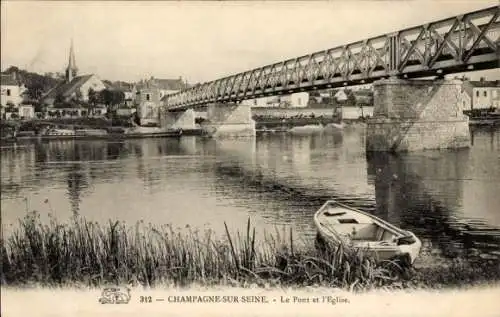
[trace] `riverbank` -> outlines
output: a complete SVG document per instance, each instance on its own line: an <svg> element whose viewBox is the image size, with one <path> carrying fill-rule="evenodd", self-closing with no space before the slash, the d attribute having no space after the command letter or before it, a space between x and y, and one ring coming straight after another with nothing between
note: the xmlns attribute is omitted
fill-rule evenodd
<svg viewBox="0 0 500 317"><path fill-rule="evenodd" d="M101 118L85 118L69 119L37 120L18 122L1 122L2 133L1 138L2 143L45 140L104 140L108 139L113 140L127 139L148 138L179 137L182 135L189 136L195 136L202 135L201 128L187 129L177 129L167 130L156 127L143 127L131 124L120 126L111 125L117 120L108 120Z"/></svg>
<svg viewBox="0 0 500 317"><path fill-rule="evenodd" d="M283 131L287 131L295 127L309 126L314 125L320 125L325 126L331 124L340 124L340 118L334 117L292 117L292 118L265 116L253 116L256 125L256 129L264 131L267 130Z"/></svg>
<svg viewBox="0 0 500 317"><path fill-rule="evenodd" d="M500 285L462 290L434 291L430 290L398 291L387 292L378 290L360 294L329 288L306 288L298 289L280 288L262 289L226 287L214 288L205 288L195 287L185 290L174 288L150 289L132 288L130 302L125 305L102 305L97 302L101 294L101 289L87 289L83 290L38 288L22 290L2 287L1 293L2 301L2 315L11 316L76 316L80 317L95 316L135 316L139 314L147 316L210 316L363 316L405 317L434 316L452 316L456 317L483 316L498 316L498 308L495 304L500 294ZM259 298L266 302L245 302L217 303L213 302L197 303L174 302L179 296L205 296L216 297ZM150 303L141 302L141 298L152 298ZM312 302L317 298L318 302ZM284 302L289 299L289 303Z"/></svg>
<svg viewBox="0 0 500 317"><path fill-rule="evenodd" d="M237 286L254 285L261 288L272 287L332 287L352 291L368 291L374 289L439 289L453 287L466 287L500 282L500 261L486 260L472 262L457 258L448 266L402 270L392 262L378 264L360 252L356 252L346 248L339 248L330 252L322 252L313 247L312 242L301 245L297 244L292 231L266 235L264 241L256 241L256 230L248 220L245 232L235 234L226 226L225 236L219 238L210 230L200 232L190 229L180 231L169 225L157 226L138 223L132 227L119 222L100 224L88 221L84 217L76 216L68 223L60 223L54 218L47 224L41 222L38 212L31 212L14 228L8 228L13 232L0 240L2 263L1 286L25 287L30 286L98 287L109 284L127 284L150 287L188 287L194 285L212 286L216 285Z"/></svg>

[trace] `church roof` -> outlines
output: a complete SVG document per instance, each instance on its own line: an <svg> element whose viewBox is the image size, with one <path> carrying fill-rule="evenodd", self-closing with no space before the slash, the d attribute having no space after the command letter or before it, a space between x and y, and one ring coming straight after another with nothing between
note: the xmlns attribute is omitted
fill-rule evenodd
<svg viewBox="0 0 500 317"><path fill-rule="evenodd" d="M70 96L78 89L90 79L93 75L92 74L90 75L84 75L75 77L71 82L65 82L49 91L49 92L42 98L46 100L49 99L55 99L58 95L62 95L64 97L68 97Z"/></svg>

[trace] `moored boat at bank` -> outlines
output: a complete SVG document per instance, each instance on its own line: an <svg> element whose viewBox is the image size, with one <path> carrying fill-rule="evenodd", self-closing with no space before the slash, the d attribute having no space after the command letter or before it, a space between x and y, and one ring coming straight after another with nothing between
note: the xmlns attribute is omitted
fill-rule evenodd
<svg viewBox="0 0 500 317"><path fill-rule="evenodd" d="M317 228L317 242L324 247L334 247L341 244L354 249L360 249L366 252L378 261L391 260L398 260L407 265L412 265L419 254L422 243L412 232L401 229L375 216L357 209L344 205L333 200L329 200L314 214L314 221Z"/></svg>
<svg viewBox="0 0 500 317"><path fill-rule="evenodd" d="M44 134L44 135L49 136L75 136L75 130L73 129L68 129L54 128L50 128L52 129L48 129Z"/></svg>

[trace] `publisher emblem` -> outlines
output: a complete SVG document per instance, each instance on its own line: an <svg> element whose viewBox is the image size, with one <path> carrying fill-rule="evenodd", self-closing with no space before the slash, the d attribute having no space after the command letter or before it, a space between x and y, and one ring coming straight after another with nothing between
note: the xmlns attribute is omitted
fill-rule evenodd
<svg viewBox="0 0 500 317"><path fill-rule="evenodd" d="M129 288L123 289L116 287L110 287L108 288L104 288L99 299L99 303L104 304L128 304L131 298L130 290Z"/></svg>

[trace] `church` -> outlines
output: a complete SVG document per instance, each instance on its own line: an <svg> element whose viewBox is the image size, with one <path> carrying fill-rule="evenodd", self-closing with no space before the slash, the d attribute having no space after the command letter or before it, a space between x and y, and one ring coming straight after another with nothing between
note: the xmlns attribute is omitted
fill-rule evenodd
<svg viewBox="0 0 500 317"><path fill-rule="evenodd" d="M71 41L68 65L66 69L64 82L63 82L49 91L42 98L42 103L46 105L51 106L58 102L68 102L72 100L76 101L87 102L89 101L89 90L98 91L105 90L106 86L95 74L82 75L78 75L78 69L76 65L75 54L74 52L73 41Z"/></svg>

